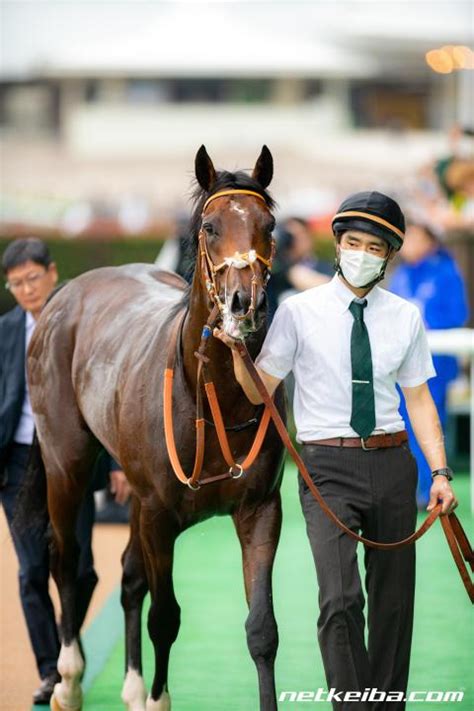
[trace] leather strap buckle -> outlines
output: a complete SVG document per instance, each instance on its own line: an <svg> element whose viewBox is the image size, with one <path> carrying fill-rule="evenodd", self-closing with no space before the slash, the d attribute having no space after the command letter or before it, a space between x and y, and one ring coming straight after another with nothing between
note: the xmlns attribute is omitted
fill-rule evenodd
<svg viewBox="0 0 474 711"><path fill-rule="evenodd" d="M241 478L244 473L244 470L240 463L235 463L235 468L236 466L239 470L235 475L234 472L234 468L232 465L229 469L229 475L230 473L232 479L237 479Z"/></svg>
<svg viewBox="0 0 474 711"><path fill-rule="evenodd" d="M195 484L193 484L190 477L187 482L186 481L188 487L193 491L197 491L201 488L201 484L198 482Z"/></svg>
<svg viewBox="0 0 474 711"><path fill-rule="evenodd" d="M379 449L379 447L367 447L365 443L364 438L361 437L360 440L361 442L361 446L364 451L370 451ZM371 437L367 438L368 439Z"/></svg>

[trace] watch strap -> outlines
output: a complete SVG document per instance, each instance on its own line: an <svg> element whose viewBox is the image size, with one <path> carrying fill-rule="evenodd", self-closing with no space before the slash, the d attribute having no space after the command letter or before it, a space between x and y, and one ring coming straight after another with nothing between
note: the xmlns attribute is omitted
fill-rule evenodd
<svg viewBox="0 0 474 711"><path fill-rule="evenodd" d="M449 467L444 467L446 468L442 468L432 471L432 476L433 480L436 476L444 476L450 482L453 478L453 472L451 468Z"/></svg>

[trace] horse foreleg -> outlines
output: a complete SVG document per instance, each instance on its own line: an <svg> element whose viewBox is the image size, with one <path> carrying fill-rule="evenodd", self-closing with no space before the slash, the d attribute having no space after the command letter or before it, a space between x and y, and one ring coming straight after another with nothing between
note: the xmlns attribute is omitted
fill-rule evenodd
<svg viewBox="0 0 474 711"><path fill-rule="evenodd" d="M175 597L172 576L174 545L178 532L176 525L167 512L150 507L145 513L142 507L140 518L140 532L151 596L151 605L148 618L148 631L154 647L155 659L155 672L150 694L146 703L146 711L171 711L171 700L168 691L168 672L170 649L178 634L180 623L180 608Z"/></svg>
<svg viewBox="0 0 474 711"><path fill-rule="evenodd" d="M80 680L84 669L84 661L79 646L77 637L68 644L63 642L58 660L57 667L61 677L61 682L55 685L54 692L51 698L50 704L53 711L80 711L82 708L82 692Z"/></svg>
<svg viewBox="0 0 474 711"><path fill-rule="evenodd" d="M261 711L277 711L274 671L274 664L278 646L278 631L273 609L272 588L272 569L281 527L281 502L279 490L273 494L272 498L254 508L241 507L233 516L234 522L242 548L245 589L249 612L246 622L247 645L258 672L260 705Z"/></svg>
<svg viewBox="0 0 474 711"><path fill-rule="evenodd" d="M144 598L148 589L145 566L139 536L139 517L140 513L139 502L136 497L132 497L130 538L122 558L122 564L123 568L121 602L125 617L125 645L126 649L125 676L122 692L122 700L129 711L145 711L146 689L143 678L142 667L141 617Z"/></svg>

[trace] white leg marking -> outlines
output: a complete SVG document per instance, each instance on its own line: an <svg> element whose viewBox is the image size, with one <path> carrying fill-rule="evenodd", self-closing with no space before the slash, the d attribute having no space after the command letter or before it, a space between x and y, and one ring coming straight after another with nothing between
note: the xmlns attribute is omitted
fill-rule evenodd
<svg viewBox="0 0 474 711"><path fill-rule="evenodd" d="M149 695L146 703L146 711L171 711L171 698L167 691L163 691L159 699L155 701Z"/></svg>
<svg viewBox="0 0 474 711"><path fill-rule="evenodd" d="M62 644L57 666L62 678L60 683L55 685L54 695L62 708L71 710L81 709L82 705L82 692L79 680L84 668L84 662L82 658L77 640L72 640L74 641L69 645Z"/></svg>
<svg viewBox="0 0 474 711"><path fill-rule="evenodd" d="M137 671L129 667L125 678L121 696L124 703L127 707L127 711L146 711L146 689L143 678Z"/></svg>

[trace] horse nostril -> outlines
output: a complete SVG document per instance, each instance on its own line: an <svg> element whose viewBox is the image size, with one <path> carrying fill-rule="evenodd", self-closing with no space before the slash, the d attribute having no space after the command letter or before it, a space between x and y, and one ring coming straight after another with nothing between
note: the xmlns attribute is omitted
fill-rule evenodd
<svg viewBox="0 0 474 711"><path fill-rule="evenodd" d="M266 309L267 305L267 295L265 291L266 290L262 290L257 300L257 310L262 310Z"/></svg>
<svg viewBox="0 0 474 711"><path fill-rule="evenodd" d="M232 313L241 315L246 313L249 309L250 305L250 297L244 293L237 290L233 295L231 305L231 309Z"/></svg>
<svg viewBox="0 0 474 711"><path fill-rule="evenodd" d="M235 291L233 295L232 301L231 304L231 311L234 313L240 313L242 309L242 305L240 299L239 292Z"/></svg>

